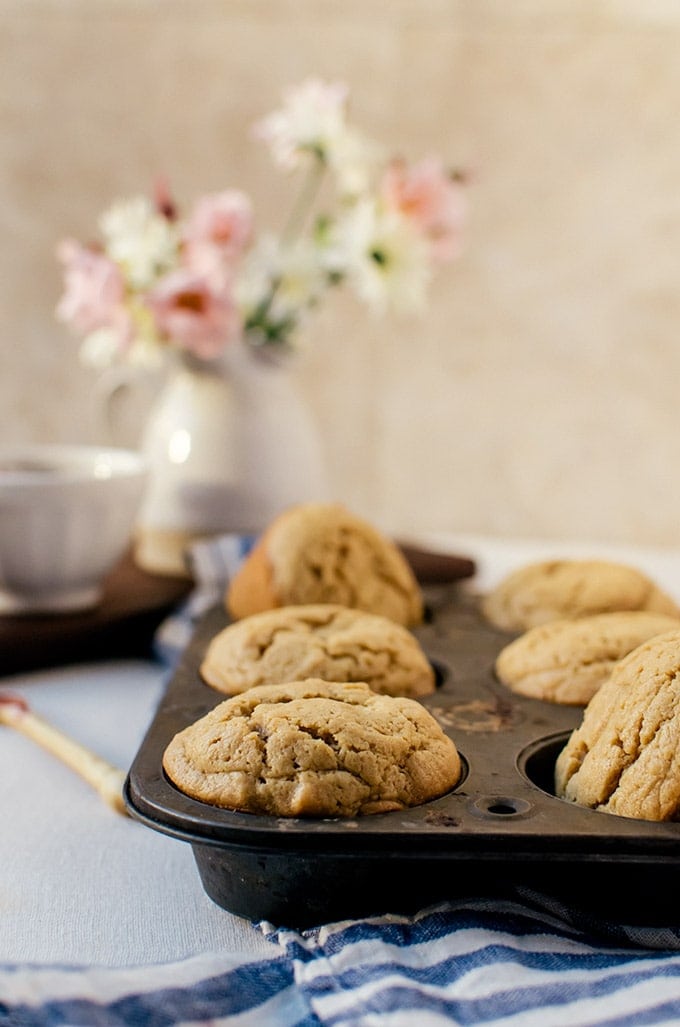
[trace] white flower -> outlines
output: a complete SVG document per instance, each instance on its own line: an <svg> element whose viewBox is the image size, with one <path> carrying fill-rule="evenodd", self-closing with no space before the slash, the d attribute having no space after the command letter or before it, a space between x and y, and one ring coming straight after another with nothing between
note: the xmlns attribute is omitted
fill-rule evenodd
<svg viewBox="0 0 680 1027"><path fill-rule="evenodd" d="M313 153L326 160L336 139L345 132L345 107L348 90L343 83L328 83L311 78L284 94L284 103L282 108L273 112L255 126L255 134L270 145L274 158L281 166L291 169L299 165L305 154Z"/></svg>
<svg viewBox="0 0 680 1027"><path fill-rule="evenodd" d="M291 327L299 324L305 312L317 303L328 286L328 276L321 249L308 239L301 239L287 246L273 235L265 235L251 252L236 285L237 298L245 321L257 318L260 310L267 324L272 327L287 325ZM263 303L267 309L262 310Z"/></svg>
<svg viewBox="0 0 680 1027"><path fill-rule="evenodd" d="M106 254L123 268L133 288L143 289L153 284L158 277L176 264L178 250L178 233L174 223L158 213L151 202L142 196L134 199L116 204L104 213L100 220L100 227L104 238Z"/></svg>
<svg viewBox="0 0 680 1027"><path fill-rule="evenodd" d="M277 276L279 263L278 253L279 249L278 241L273 234L263 234L248 254L242 266L235 284L235 294L239 305L246 315L251 313L265 298Z"/></svg>
<svg viewBox="0 0 680 1027"><path fill-rule="evenodd" d="M313 306L320 298L328 283L327 275L321 260L318 247L308 239L301 239L291 246L282 248L280 252L279 277L279 286L277 292L277 300L285 309L292 311Z"/></svg>
<svg viewBox="0 0 680 1027"><path fill-rule="evenodd" d="M390 309L406 312L416 312L423 309L431 272L428 248L424 240L405 219L395 212L382 209L373 199L365 198L352 207L334 226L328 262L329 270L346 279L360 297L377 313L383 313Z"/></svg>
<svg viewBox="0 0 680 1027"><path fill-rule="evenodd" d="M268 143L278 164L288 169L298 168L310 155L314 155L334 170L341 195L357 195L367 189L381 155L375 145L346 123L347 85L338 82L330 83L311 78L285 93L283 106L255 125L255 135Z"/></svg>
<svg viewBox="0 0 680 1027"><path fill-rule="evenodd" d="M348 129L337 135L327 149L327 161L335 174L340 195L346 197L357 197L369 189L383 155L379 147L358 132Z"/></svg>
<svg viewBox="0 0 680 1027"><path fill-rule="evenodd" d="M101 370L111 365L120 354L120 340L119 335L113 328L103 327L87 334L82 341L79 354L84 365Z"/></svg>

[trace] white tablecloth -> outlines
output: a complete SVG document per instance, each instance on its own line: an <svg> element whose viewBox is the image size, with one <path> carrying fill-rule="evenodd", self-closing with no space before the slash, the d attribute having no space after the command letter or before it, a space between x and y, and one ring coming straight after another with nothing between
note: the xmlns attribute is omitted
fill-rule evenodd
<svg viewBox="0 0 680 1027"><path fill-rule="evenodd" d="M255 927L216 906L204 895L189 844L164 836L110 810L83 781L24 737L4 727L0 732L0 963L25 962L125 966L167 962L203 953L249 953L256 957L276 950ZM130 765L164 686L167 671L154 663L130 661L54 669L0 680L0 688L24 694L33 709L123 769ZM479 572L469 587L485 590L515 565L544 556L603 556L625 560L646 571L680 600L680 553L572 543L500 540L438 534L418 537L417 541L476 558Z"/></svg>
<svg viewBox="0 0 680 1027"><path fill-rule="evenodd" d="M28 739L6 728L1 728L0 743L0 962L50 962L120 966L169 961L204 952L268 952L272 946L248 923L225 912L208 899L199 880L190 846L165 836L111 810L84 781ZM23 694L36 712L123 769L130 765L162 691L166 672L156 665L136 661L74 667L2 679L0 688Z"/></svg>

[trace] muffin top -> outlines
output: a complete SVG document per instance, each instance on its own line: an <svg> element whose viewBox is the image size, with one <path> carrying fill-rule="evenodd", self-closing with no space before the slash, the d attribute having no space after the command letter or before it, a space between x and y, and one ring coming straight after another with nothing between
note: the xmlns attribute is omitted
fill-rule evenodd
<svg viewBox="0 0 680 1027"><path fill-rule="evenodd" d="M653 821L676 820L680 815L680 629L653 637L635 649L619 663L585 709L581 725L574 731L557 759L555 773L556 793L561 797L603 812Z"/></svg>
<svg viewBox="0 0 680 1027"><path fill-rule="evenodd" d="M549 560L526 565L509 574L482 601L482 612L491 623L507 631L523 631L554 619L574 619L599 613L629 610L645 610L680 617L680 607L641 571L629 566L602 560Z"/></svg>
<svg viewBox="0 0 680 1027"><path fill-rule="evenodd" d="M495 670L500 681L516 693L546 701L571 705L586 705L609 676L619 660L652 636L680 627L680 619L657 613L637 610L598 614L573 620L556 620L530 629L503 648L496 659Z"/></svg>
<svg viewBox="0 0 680 1027"><path fill-rule="evenodd" d="M257 685L279 683L315 677L330 681L363 681L380 694L415 696L431 693L435 688L434 671L414 635L407 629L385 617L334 604L313 604L282 607L250 616L227 626L210 641L200 668L201 677L213 688L228 695L235 695Z"/></svg>
<svg viewBox="0 0 680 1027"><path fill-rule="evenodd" d="M365 683L336 683L312 679L283 684L258 686L225 701L174 737L164 752L163 766L169 778L179 789L197 800L229 809L285 817L341 817L401 810L444 794L458 782L462 766L455 746L431 714L416 700L375 694Z"/></svg>
<svg viewBox="0 0 680 1027"><path fill-rule="evenodd" d="M332 603L379 614L406 626L421 623L423 615L423 603L420 588L408 563L396 545L366 521L354 515L340 504L308 503L289 508L271 523L229 584L225 600L227 611L236 619L280 606Z"/></svg>

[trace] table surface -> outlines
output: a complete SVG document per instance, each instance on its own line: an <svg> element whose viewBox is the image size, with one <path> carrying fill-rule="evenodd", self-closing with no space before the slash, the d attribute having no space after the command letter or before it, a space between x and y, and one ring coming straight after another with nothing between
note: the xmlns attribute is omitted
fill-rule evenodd
<svg viewBox="0 0 680 1027"><path fill-rule="evenodd" d="M204 893L189 845L156 832L127 817L115 813L76 775L25 737L9 729L0 729L0 808L3 824L0 840L0 962L126 966L162 963L210 952L261 955L275 950L255 926L217 907ZM2 678L0 688L24 695L32 709L116 765L126 769L132 761L167 681L168 669L146 660L129 659L66 666ZM680 552L572 542L494 539L441 533L418 536L416 542L475 558L478 574L463 587L483 592L513 568L529 560L547 557L602 557L629 562L644 570L680 601Z"/></svg>

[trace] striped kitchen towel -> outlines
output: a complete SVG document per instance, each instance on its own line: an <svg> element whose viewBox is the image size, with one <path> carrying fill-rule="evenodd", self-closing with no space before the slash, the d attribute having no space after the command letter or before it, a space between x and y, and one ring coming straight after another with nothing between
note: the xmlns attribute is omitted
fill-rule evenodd
<svg viewBox="0 0 680 1027"><path fill-rule="evenodd" d="M261 923L261 930L281 947L274 959L256 960L215 953L165 965L128 968L41 966L0 966L0 1027L293 1027L444 1027L448 1025L495 1027L619 1027L680 1023L680 951L606 944L523 902L477 900L443 904L410 916L379 916L300 931Z"/></svg>

